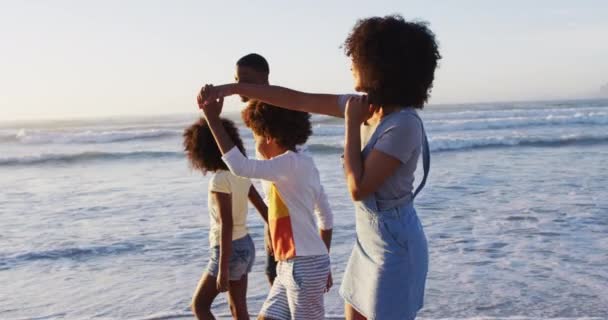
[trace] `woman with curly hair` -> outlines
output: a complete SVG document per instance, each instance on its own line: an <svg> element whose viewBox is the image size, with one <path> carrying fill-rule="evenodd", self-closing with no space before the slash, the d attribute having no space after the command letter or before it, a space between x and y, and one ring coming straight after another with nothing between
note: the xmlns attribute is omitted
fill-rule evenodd
<svg viewBox="0 0 608 320"><path fill-rule="evenodd" d="M340 292L345 301L346 319L413 319L422 307L428 267L427 240L413 204L414 199L425 183L429 165L428 144L422 122L417 112L427 102L440 56L434 33L423 23L406 21L399 15L369 18L358 21L344 43L345 52L352 60L352 71L355 90L365 95L339 95L306 93L276 86L231 84L214 87L205 86L198 97L203 100L203 107L221 97L238 94L285 108L345 118L344 168L348 187L356 208L356 241L346 269ZM414 173L421 153L423 157L424 177L418 188L414 189Z"/></svg>

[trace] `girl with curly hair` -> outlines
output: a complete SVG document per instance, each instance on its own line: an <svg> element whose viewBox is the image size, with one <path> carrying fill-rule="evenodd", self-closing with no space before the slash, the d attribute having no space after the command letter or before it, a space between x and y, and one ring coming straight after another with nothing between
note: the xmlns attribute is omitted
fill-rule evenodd
<svg viewBox="0 0 608 320"><path fill-rule="evenodd" d="M199 119L183 132L183 147L192 168L206 174L211 171L208 188L209 236L210 254L208 266L200 280L192 299L192 310L197 319L214 319L211 310L211 305L219 293L228 291L230 308L235 319L249 319L246 297L248 282L248 275L251 271L255 258L255 248L247 228L248 199L256 208L267 222L267 207L259 194L249 179L236 176L230 172L221 157L221 153L214 139L206 119ZM237 146L238 152L246 153L242 141L233 122L226 119L221 119L221 125Z"/></svg>

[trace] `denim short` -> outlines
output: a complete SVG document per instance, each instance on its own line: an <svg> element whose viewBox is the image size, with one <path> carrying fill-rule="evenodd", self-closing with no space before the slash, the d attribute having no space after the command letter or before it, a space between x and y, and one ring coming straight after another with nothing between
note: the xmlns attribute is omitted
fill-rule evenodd
<svg viewBox="0 0 608 320"><path fill-rule="evenodd" d="M345 271L340 293L347 303L368 319L414 319L423 305L425 286L428 269L428 250L426 237L412 202L392 209L380 210L374 205L375 200L372 195L371 201L356 202L356 229L357 239Z"/></svg>
<svg viewBox="0 0 608 320"><path fill-rule="evenodd" d="M232 241L232 251L229 262L229 281L237 281L252 270L255 258L255 249L251 236L247 235L246 236ZM210 249L210 257L207 269L207 273L212 276L217 277L219 270L220 248L218 245Z"/></svg>

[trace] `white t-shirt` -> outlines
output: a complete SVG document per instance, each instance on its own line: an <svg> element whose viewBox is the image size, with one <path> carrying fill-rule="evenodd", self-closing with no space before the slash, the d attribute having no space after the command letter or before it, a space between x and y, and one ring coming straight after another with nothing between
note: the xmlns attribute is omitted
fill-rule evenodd
<svg viewBox="0 0 608 320"><path fill-rule="evenodd" d="M223 160L234 174L250 178L263 179L267 193L269 225L275 257L279 261L285 260L298 256L308 256L329 254L327 249L319 234L319 229L327 230L333 228L333 216L326 195L320 182L320 176L312 158L300 152L288 151L278 156L268 160L255 160L246 158L237 148L233 148L223 156Z"/></svg>
<svg viewBox="0 0 608 320"><path fill-rule="evenodd" d="M232 240L242 238L248 234L248 230L246 225L248 209L248 194L251 186L251 182L248 178L239 177L226 170L219 170L212 175L209 181L208 188L208 208L210 219L210 225L209 238L210 246L214 247L219 245L221 240L220 235L221 228L220 221L220 214L218 205L214 200L212 192L224 193L231 194L232 214L233 221Z"/></svg>

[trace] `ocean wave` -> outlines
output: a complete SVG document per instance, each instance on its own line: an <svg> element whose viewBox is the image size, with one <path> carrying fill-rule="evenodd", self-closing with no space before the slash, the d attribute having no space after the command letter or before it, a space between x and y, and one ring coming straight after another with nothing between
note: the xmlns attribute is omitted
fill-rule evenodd
<svg viewBox="0 0 608 320"><path fill-rule="evenodd" d="M21 264L43 260L56 260L63 259L78 260L80 261L102 256L117 255L135 251L142 249L145 245L126 242L121 242L105 245L97 245L51 249L39 251L35 251L19 254L14 254L0 259L4 260L8 266L13 266Z"/></svg>
<svg viewBox="0 0 608 320"><path fill-rule="evenodd" d="M574 108L565 110L556 109L530 110L522 110L518 111L508 110L498 112L490 111L437 112L421 112L425 125L430 132L447 132L484 130L557 126L565 127L572 126L608 126L608 108ZM343 122L337 123L326 122L322 123L314 123L313 130L315 136L343 136L344 132ZM478 112L472 114L468 112Z"/></svg>
<svg viewBox="0 0 608 320"><path fill-rule="evenodd" d="M599 107L595 106L564 108L558 108L547 106L541 107L532 107L508 108L500 109L496 108L471 110L451 110L447 107L440 110L430 108L420 112L421 116L425 119L433 119L459 120L473 119L496 118L521 117L544 117L550 115L570 115L578 113L606 114L608 111L608 106Z"/></svg>
<svg viewBox="0 0 608 320"><path fill-rule="evenodd" d="M431 139L430 144L431 152L457 151L475 149L497 148L520 147L556 147L572 145L583 145L608 144L608 136L572 135L565 135L567 136L555 137L514 136L502 137L466 138L445 138Z"/></svg>
<svg viewBox="0 0 608 320"><path fill-rule="evenodd" d="M97 144L104 143L125 142L137 140L155 140L169 138L179 137L182 132L181 130L159 129L131 130L120 130L98 131L94 130L74 131L55 131L33 130L20 129L15 132L6 132L0 133L0 143L46 144L50 143L65 144Z"/></svg>
<svg viewBox="0 0 608 320"><path fill-rule="evenodd" d="M585 145L608 144L608 136L588 135L566 135L557 137L514 135L512 136L478 137L439 137L430 139L430 147L432 152L439 152L494 148L523 147L557 147L571 145ZM184 154L180 152L154 151L136 151L119 153L107 152L85 152L73 154L49 154L12 158L0 158L0 166L24 166L58 164L69 164L93 161L113 161L139 159L161 159L165 158L174 159L184 158ZM304 150L314 155L343 154L343 144L334 142L330 144L314 143L305 145Z"/></svg>
<svg viewBox="0 0 608 320"><path fill-rule="evenodd" d="M556 137L528 136L523 135L519 136L513 136L481 137L474 137L456 138L450 137L430 139L430 146L431 152L438 152L493 148L524 147L557 147L571 145L585 145L608 144L608 136L578 135L567 135ZM313 154L339 154L343 153L343 146L338 144L309 144L306 149Z"/></svg>
<svg viewBox="0 0 608 320"><path fill-rule="evenodd" d="M148 151L124 152L120 153L108 152L98 152L92 151L90 152L86 152L71 154L45 154L34 156L7 158L0 158L0 166L44 165L45 164L72 163L91 161L105 161L114 160L137 159L160 158L179 158L184 157L184 153L178 152Z"/></svg>
<svg viewBox="0 0 608 320"><path fill-rule="evenodd" d="M460 110L450 110L446 108L435 110L431 108L420 113L424 119L429 131L467 131L518 128L556 126L577 126L586 125L603 126L608 125L608 107L566 107L545 106L541 107L531 107L496 109ZM51 144L101 144L172 139L179 140L183 131L182 127L172 121L167 123L147 123L136 125L132 123L118 124L103 127L95 126L71 127L63 129L57 128L16 127L12 129L4 128L0 129L0 144L11 143L28 145ZM344 134L343 119L324 116L314 116L313 121L313 128L314 136L327 137L341 136ZM242 137L250 137L249 130L241 130Z"/></svg>
<svg viewBox="0 0 608 320"><path fill-rule="evenodd" d="M330 144L318 144L314 143L312 144L308 144L305 149L310 152L314 154L327 154L342 153L344 149L342 145Z"/></svg>
<svg viewBox="0 0 608 320"><path fill-rule="evenodd" d="M460 131L483 130L499 129L520 128L551 126L598 125L608 125L608 112L599 113L595 112L584 113L578 112L571 115L557 115L551 114L540 117L514 117L492 118L459 119L457 120L429 120L425 123L430 131Z"/></svg>
<svg viewBox="0 0 608 320"><path fill-rule="evenodd" d="M343 136L344 134L344 125L343 123L335 124L329 124L327 123L323 124L315 123L313 126L313 136Z"/></svg>

